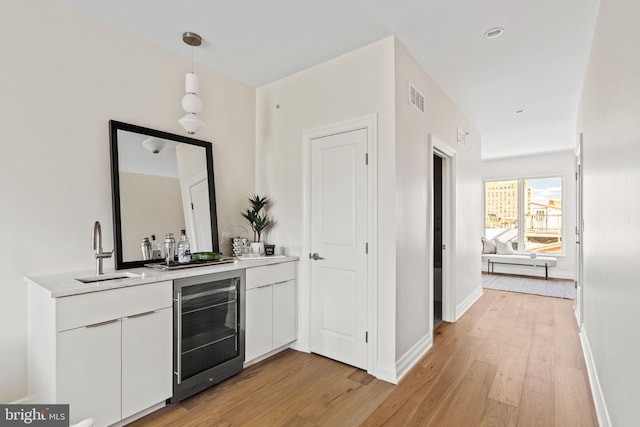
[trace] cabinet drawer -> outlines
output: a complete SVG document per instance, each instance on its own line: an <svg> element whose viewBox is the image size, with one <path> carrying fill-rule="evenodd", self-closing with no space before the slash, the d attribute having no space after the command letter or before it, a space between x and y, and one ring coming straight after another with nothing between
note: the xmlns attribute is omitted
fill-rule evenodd
<svg viewBox="0 0 640 427"><path fill-rule="evenodd" d="M246 272L246 290L266 285L287 281L295 278L296 274L296 262L286 262L277 264L248 268Z"/></svg>
<svg viewBox="0 0 640 427"><path fill-rule="evenodd" d="M56 299L56 332L76 328L156 310L172 306L172 280L160 282L70 296Z"/></svg>

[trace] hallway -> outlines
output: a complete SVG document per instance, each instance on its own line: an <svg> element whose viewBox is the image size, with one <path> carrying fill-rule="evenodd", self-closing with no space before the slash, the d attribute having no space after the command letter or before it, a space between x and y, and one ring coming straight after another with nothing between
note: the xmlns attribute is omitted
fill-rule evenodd
<svg viewBox="0 0 640 427"><path fill-rule="evenodd" d="M572 307L570 300L491 290L485 290L481 299L455 324L446 323L436 330L434 347L368 419L365 425L476 426L480 425L503 426L598 426Z"/></svg>
<svg viewBox="0 0 640 427"><path fill-rule="evenodd" d="M397 426L413 425L418 426L597 426L596 418L570 300L490 290L486 290L478 301L456 324L444 323L435 332L435 345L429 352L397 386L377 380L362 371L319 356L289 350L245 370L234 378L171 407L163 409L136 422L131 426L210 425L241 426L334 426L338 425Z"/></svg>

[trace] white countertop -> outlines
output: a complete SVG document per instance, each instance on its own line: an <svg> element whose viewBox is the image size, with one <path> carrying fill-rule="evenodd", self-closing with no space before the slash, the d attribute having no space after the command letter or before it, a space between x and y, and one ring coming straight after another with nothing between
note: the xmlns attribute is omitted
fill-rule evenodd
<svg viewBox="0 0 640 427"><path fill-rule="evenodd" d="M275 256L273 257L261 257L256 259L240 260L223 264L164 271L146 267L123 270L105 270L105 276L115 273L131 273L139 276L88 283L84 283L75 279L95 276L95 270L89 270L48 275L25 277L27 283L39 286L47 292L51 297L55 298L119 288L195 276L227 271L250 268L299 260L299 257L287 256Z"/></svg>

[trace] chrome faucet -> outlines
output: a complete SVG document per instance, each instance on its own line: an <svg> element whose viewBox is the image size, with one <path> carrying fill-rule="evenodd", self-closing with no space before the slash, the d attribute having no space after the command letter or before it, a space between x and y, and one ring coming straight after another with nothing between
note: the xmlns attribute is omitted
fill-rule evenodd
<svg viewBox="0 0 640 427"><path fill-rule="evenodd" d="M95 252L96 262L96 275L103 275L103 258L109 258L113 255L113 250L109 252L103 252L102 243L102 235L100 221L95 221L92 236L92 248Z"/></svg>

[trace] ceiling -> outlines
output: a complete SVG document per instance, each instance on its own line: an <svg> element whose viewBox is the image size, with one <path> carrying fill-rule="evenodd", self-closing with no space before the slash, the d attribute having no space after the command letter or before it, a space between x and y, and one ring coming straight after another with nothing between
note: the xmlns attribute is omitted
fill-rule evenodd
<svg viewBox="0 0 640 427"><path fill-rule="evenodd" d="M599 0L300 0L58 0L180 55L190 57L192 50L181 41L182 32L191 31L202 35L204 45L194 50L195 62L255 87L269 83L391 35L395 35L424 69L482 134L482 158L495 158L571 149L575 146L575 123L580 93L599 6ZM492 27L502 27L505 33L497 39L486 39L483 34Z"/></svg>

